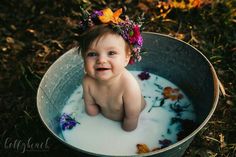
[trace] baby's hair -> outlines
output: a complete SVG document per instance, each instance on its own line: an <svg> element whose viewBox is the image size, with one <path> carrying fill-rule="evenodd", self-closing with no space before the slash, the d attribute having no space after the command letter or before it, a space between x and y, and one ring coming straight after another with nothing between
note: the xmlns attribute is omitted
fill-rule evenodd
<svg viewBox="0 0 236 157"><path fill-rule="evenodd" d="M102 37L109 34L119 35L118 33L114 31L107 25L104 24L102 25L95 26L86 32L81 35L78 42L79 42L79 51L81 54L84 59L87 52L89 48L95 40L99 40ZM126 45L125 49L127 54L130 54L130 45L124 40Z"/></svg>
<svg viewBox="0 0 236 157"><path fill-rule="evenodd" d="M138 62L142 59L141 54L144 52L141 50L143 43L143 39L141 33L141 27L142 23L140 18L139 18L135 21L129 19L126 15L124 20L118 17L122 15L122 10L121 8L113 12L110 8L106 8L102 10L95 10L91 13L81 8L82 17L78 24L78 31L80 39L79 42L81 48L80 51L81 52L83 57L85 57L85 54L93 42L93 41L98 40L103 36L109 34L117 34L121 36L126 42L126 51L130 57L129 64L135 64L133 63Z"/></svg>

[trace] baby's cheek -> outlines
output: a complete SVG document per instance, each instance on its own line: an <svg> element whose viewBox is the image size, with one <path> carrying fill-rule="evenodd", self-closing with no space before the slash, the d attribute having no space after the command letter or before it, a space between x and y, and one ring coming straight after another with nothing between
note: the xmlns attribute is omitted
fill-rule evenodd
<svg viewBox="0 0 236 157"><path fill-rule="evenodd" d="M85 72L90 74L91 72L92 74L92 66L89 65L85 65Z"/></svg>

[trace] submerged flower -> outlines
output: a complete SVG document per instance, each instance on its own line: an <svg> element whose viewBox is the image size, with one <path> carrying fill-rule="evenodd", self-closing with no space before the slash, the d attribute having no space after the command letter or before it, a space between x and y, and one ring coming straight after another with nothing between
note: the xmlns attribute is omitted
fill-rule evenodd
<svg viewBox="0 0 236 157"><path fill-rule="evenodd" d="M161 145L161 148L163 148L167 147L172 144L172 141L168 140L169 139L165 139L163 140L159 140L159 144Z"/></svg>
<svg viewBox="0 0 236 157"><path fill-rule="evenodd" d="M76 126L77 122L79 124L81 123L78 122L69 115L70 114L63 113L60 118L60 124L62 128L62 130L71 129L75 126Z"/></svg>
<svg viewBox="0 0 236 157"><path fill-rule="evenodd" d="M121 8L113 13L111 9L109 8L105 8L107 9L102 10L102 14L103 15L99 16L98 17L101 22L106 24L107 23L114 22L112 23L119 24L117 23L124 21L118 17L122 14L122 8Z"/></svg>
<svg viewBox="0 0 236 157"><path fill-rule="evenodd" d="M190 134L199 126L198 123L193 120L189 119L182 119L177 117L173 117L172 119L171 117L171 121L170 125L172 125L178 123L180 124L180 129L178 133L177 134L177 140L179 141L181 140Z"/></svg>
<svg viewBox="0 0 236 157"><path fill-rule="evenodd" d="M142 72L139 74L138 73L138 77L142 80L148 80L150 78L150 74L148 72L144 71Z"/></svg>
<svg viewBox="0 0 236 157"><path fill-rule="evenodd" d="M179 89L175 88L177 89L174 89L170 87L165 87L162 94L163 94L164 98L167 99L171 99L172 101L182 99L183 97L183 96L179 91Z"/></svg>

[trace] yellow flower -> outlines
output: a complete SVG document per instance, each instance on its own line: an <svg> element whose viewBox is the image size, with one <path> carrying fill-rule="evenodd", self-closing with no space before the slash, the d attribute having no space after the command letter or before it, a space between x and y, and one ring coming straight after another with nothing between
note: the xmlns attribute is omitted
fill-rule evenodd
<svg viewBox="0 0 236 157"><path fill-rule="evenodd" d="M122 14L122 8L121 8L113 13L111 9L109 8L107 8L103 10L102 9L103 15L98 17L101 22L106 24L107 23L114 22L112 23L119 24L117 23L124 21L118 17Z"/></svg>

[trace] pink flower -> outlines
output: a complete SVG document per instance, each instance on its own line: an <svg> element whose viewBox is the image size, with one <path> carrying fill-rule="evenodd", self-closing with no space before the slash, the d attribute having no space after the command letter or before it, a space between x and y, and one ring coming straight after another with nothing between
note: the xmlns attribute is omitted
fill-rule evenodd
<svg viewBox="0 0 236 157"><path fill-rule="evenodd" d="M138 61L141 61L142 58L139 54L137 57Z"/></svg>
<svg viewBox="0 0 236 157"><path fill-rule="evenodd" d="M137 25L136 24L133 28L132 32L130 32L130 35L129 40L131 44L139 43L142 39L140 38L142 38L140 34L139 26Z"/></svg>

